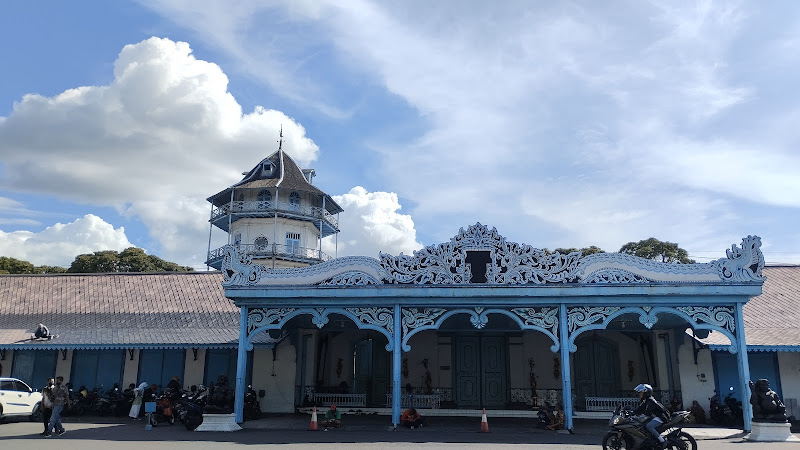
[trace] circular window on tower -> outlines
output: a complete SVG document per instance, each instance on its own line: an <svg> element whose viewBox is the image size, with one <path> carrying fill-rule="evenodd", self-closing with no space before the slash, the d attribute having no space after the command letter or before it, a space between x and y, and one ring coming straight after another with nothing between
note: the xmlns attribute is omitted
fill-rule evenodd
<svg viewBox="0 0 800 450"><path fill-rule="evenodd" d="M267 238L263 236L259 236L259 237L255 239L254 244L256 252L257 251L266 251L268 248L269 243Z"/></svg>

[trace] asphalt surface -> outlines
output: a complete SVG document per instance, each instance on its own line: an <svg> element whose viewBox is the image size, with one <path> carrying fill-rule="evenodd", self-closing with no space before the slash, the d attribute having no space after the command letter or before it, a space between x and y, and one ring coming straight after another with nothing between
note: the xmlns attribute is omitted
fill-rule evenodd
<svg viewBox="0 0 800 450"><path fill-rule="evenodd" d="M0 424L0 449L25 449L43 445L55 449L94 449L113 450L161 448L190 449L194 450L239 448L243 445L262 447L279 446L283 449L317 449L321 448L356 449L407 448L411 445L421 448L470 449L495 448L523 448L573 450L598 449L603 436L607 430L603 421L575 421L574 434L536 429L530 419L489 418L489 433L480 433L480 420L475 418L451 417L430 417L426 426L413 430L402 428L394 431L387 416L344 416L342 428L325 432L321 426L314 432L308 431L310 417L304 414L267 415L260 420L244 422L242 431L230 432L201 432L187 431L179 422L172 426L164 423L145 431L145 422L124 418L104 418L94 417L66 418L64 423L67 433L62 436L46 438L40 436L42 424L22 421ZM757 443L742 441L742 430L705 427L684 429L698 440L698 447L703 450L742 449L800 449L799 443Z"/></svg>

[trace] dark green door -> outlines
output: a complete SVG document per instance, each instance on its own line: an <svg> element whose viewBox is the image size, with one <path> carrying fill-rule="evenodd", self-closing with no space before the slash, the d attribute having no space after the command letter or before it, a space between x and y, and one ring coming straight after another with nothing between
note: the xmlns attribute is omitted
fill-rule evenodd
<svg viewBox="0 0 800 450"><path fill-rule="evenodd" d="M389 391L390 381L390 371L389 354L380 343L372 339L367 339L354 343L354 380L353 393L367 393L366 405L385 405L386 395Z"/></svg>
<svg viewBox="0 0 800 450"><path fill-rule="evenodd" d="M577 400L576 406L584 407L586 396L619 397L619 361L617 345L613 342L595 337L586 339L580 340L577 344L577 350L575 354L575 365L574 369L575 377L575 385Z"/></svg>
<svg viewBox="0 0 800 450"><path fill-rule="evenodd" d="M505 338L496 336L464 336L455 338L454 354L455 370L455 397L458 407L470 407L501 408L506 405L508 396L507 349Z"/></svg>

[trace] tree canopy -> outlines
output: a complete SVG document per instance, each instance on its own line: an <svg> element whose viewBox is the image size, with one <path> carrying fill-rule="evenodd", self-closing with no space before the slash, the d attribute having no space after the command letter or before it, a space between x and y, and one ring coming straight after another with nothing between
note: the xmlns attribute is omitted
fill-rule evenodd
<svg viewBox="0 0 800 450"><path fill-rule="evenodd" d="M583 248L557 248L553 251L565 255L573 252L580 251L582 257L593 254L598 253L605 253L605 251L596 246L591 246Z"/></svg>
<svg viewBox="0 0 800 450"><path fill-rule="evenodd" d="M166 261L154 255L147 255L141 248L131 247L119 252L112 250L97 251L92 254L83 254L77 256L67 271L71 273L97 273L120 272L180 272L193 271L191 267L179 265L175 263Z"/></svg>
<svg viewBox="0 0 800 450"><path fill-rule="evenodd" d="M692 264L696 262L689 258L687 251L679 247L677 243L673 243L659 240L653 237L637 242L630 242L622 246L619 253L627 254L653 260L657 260L667 263Z"/></svg>
<svg viewBox="0 0 800 450"><path fill-rule="evenodd" d="M52 266L35 266L29 262L10 257L0 256L0 274L34 274L57 273L64 273L68 270L62 267Z"/></svg>
<svg viewBox="0 0 800 450"><path fill-rule="evenodd" d="M112 250L97 251L92 254L81 254L76 257L69 268L54 266L35 266L29 262L10 257L0 256L0 274L36 274L59 273L99 273L122 272L179 272L194 271L191 267L179 265L162 259L154 255L147 255L142 248L131 247L119 252Z"/></svg>

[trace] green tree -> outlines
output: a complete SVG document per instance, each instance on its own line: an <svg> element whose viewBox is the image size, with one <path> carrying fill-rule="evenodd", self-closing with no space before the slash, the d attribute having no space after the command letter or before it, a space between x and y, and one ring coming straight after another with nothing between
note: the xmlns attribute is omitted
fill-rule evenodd
<svg viewBox="0 0 800 450"><path fill-rule="evenodd" d="M661 262L670 263L692 264L696 261L689 259L687 251L679 247L677 243L673 243L659 240L652 237L638 242L630 242L622 246L619 253L627 254L653 260L660 260Z"/></svg>
<svg viewBox="0 0 800 450"><path fill-rule="evenodd" d="M579 248L581 249L575 248L556 248L553 252L558 252L563 255L565 255L573 252L580 251L582 257L597 253L605 253L605 251L596 246L589 246L591 247Z"/></svg>
<svg viewBox="0 0 800 450"><path fill-rule="evenodd" d="M119 272L177 272L194 271L191 267L179 265L175 263L166 261L154 255L147 255L141 248L131 247L119 252L111 250L99 251L92 254L83 254L77 256L68 270L71 273L96 273Z"/></svg>
<svg viewBox="0 0 800 450"><path fill-rule="evenodd" d="M0 258L0 273L7 274L30 274L37 273L34 265L27 261L24 261L14 258L4 256Z"/></svg>

